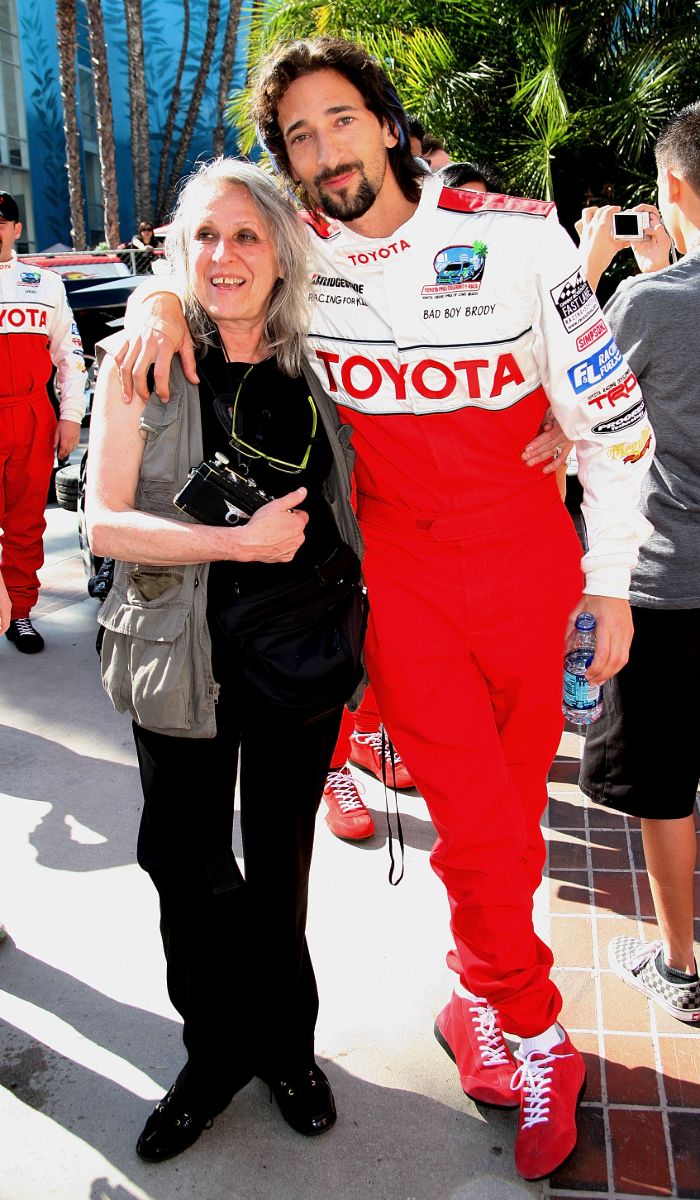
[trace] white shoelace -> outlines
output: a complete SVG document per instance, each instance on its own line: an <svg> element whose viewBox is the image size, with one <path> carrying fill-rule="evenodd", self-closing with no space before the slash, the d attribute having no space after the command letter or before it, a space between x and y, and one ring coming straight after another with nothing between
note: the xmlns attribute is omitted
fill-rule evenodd
<svg viewBox="0 0 700 1200"><path fill-rule="evenodd" d="M490 1006L487 1001L483 1000L471 1006L469 1010L472 1014L472 1022L476 1030L482 1062L485 1067L494 1067L509 1064L510 1060L497 1019L497 1011Z"/></svg>
<svg viewBox="0 0 700 1200"><path fill-rule="evenodd" d="M636 952L633 952L629 959L628 968L632 973L638 973L646 964L650 960L656 958L663 945L661 940L650 942L646 942L641 945Z"/></svg>
<svg viewBox="0 0 700 1200"><path fill-rule="evenodd" d="M355 732L352 736L357 743L371 746L376 752L381 760L381 753L382 735L381 730L374 733L362 734ZM386 738L384 753L386 759L389 764L391 763L391 754L389 738L385 734ZM397 766L403 762L402 758L394 746L393 751L394 764Z"/></svg>
<svg viewBox="0 0 700 1200"><path fill-rule="evenodd" d="M29 618L17 618L14 623L19 636L37 636Z"/></svg>
<svg viewBox="0 0 700 1200"><path fill-rule="evenodd" d="M339 808L344 814L365 807L360 797L357 783L346 767L335 771L330 771L327 776L326 788L332 788L337 798Z"/></svg>
<svg viewBox="0 0 700 1200"><path fill-rule="evenodd" d="M510 1085L513 1091L523 1089L523 1128L527 1129L539 1123L546 1123L549 1119L549 1111L551 1100L550 1077L556 1060L570 1055L553 1055L545 1051L533 1050L526 1057L517 1051L515 1056L521 1064L512 1077Z"/></svg>

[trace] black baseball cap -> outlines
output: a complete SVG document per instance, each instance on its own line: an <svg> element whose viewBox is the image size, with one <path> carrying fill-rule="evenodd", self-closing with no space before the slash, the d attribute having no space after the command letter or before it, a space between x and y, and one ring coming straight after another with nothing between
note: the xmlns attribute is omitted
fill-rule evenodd
<svg viewBox="0 0 700 1200"><path fill-rule="evenodd" d="M13 196L4 191L0 191L0 216L4 219L15 223L19 222L20 218L18 206Z"/></svg>

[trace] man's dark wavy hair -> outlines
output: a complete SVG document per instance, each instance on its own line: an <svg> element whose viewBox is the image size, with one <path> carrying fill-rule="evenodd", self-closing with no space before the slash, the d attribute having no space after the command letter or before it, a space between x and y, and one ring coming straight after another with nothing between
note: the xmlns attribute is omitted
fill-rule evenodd
<svg viewBox="0 0 700 1200"><path fill-rule="evenodd" d="M397 146L388 149L388 160L403 194L410 202L417 202L420 196L420 181L426 172L411 154L407 115L386 73L363 46L337 38L320 37L282 43L262 60L255 79L252 103L252 115L257 125L258 137L278 169L308 209L314 208L302 185L295 181L278 121L278 107L290 84L298 78L326 69L338 72L354 85L361 94L368 109L398 136Z"/></svg>
<svg viewBox="0 0 700 1200"><path fill-rule="evenodd" d="M670 119L660 134L655 145L655 155L657 163L662 167L668 167L682 175L694 191L700 196L700 101L687 106Z"/></svg>

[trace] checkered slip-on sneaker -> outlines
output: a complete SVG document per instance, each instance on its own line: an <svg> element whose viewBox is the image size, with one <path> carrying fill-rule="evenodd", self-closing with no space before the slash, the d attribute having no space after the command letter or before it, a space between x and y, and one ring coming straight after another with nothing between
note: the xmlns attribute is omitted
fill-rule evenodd
<svg viewBox="0 0 700 1200"><path fill-rule="evenodd" d="M660 974L655 960L662 947L661 941L647 942L627 936L618 936L608 945L608 955L610 966L619 977L650 998L668 1014L685 1023L700 1023L700 981L677 983L669 981Z"/></svg>

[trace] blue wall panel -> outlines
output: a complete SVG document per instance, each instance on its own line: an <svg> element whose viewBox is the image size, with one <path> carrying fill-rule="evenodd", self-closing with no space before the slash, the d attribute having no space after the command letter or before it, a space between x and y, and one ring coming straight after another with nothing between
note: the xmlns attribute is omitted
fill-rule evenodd
<svg viewBox="0 0 700 1200"><path fill-rule="evenodd" d="M56 45L55 0L32 0L31 4L18 3L23 78L27 119L37 248L60 241L70 244L70 219L65 164L65 148ZM180 55L183 33L183 7L180 0L149 0L142 7L150 128L152 185L155 194L163 132ZM130 138L129 101L126 50L127 30L122 0L102 0L114 119L121 237L128 241L140 216L134 212ZM198 160L212 155L211 139L215 124L220 61L228 4L221 3L217 41L198 118L183 170L186 174ZM200 64L206 30L208 0L190 0L190 38L174 140L175 147L187 112L193 83ZM246 19L241 22L232 86L242 84L245 73ZM235 133L227 128L226 153L236 153Z"/></svg>

